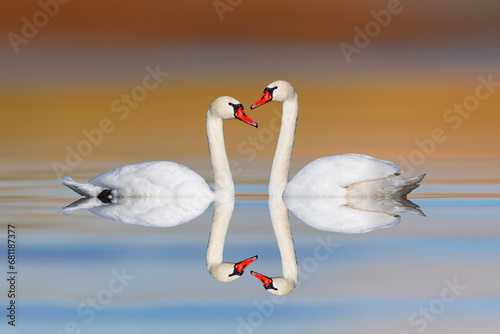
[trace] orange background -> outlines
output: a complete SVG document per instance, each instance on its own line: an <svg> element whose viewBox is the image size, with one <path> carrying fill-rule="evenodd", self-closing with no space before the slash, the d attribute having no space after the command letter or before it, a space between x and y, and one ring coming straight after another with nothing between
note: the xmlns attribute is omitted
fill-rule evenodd
<svg viewBox="0 0 500 334"><path fill-rule="evenodd" d="M387 1L320 1L294 2L242 1L224 13L221 21L212 1L71 1L59 9L27 44L21 44L16 55L8 38L9 33L21 34L23 16L30 20L41 9L37 1L2 3L0 33L5 36L1 43L0 103L2 107L1 142L3 178L55 177L52 162L65 163L67 146L74 148L85 138L81 131L95 129L103 118L110 118L115 127L70 173L79 180L121 165L151 160L171 160L187 165L209 179L210 173L205 128L205 114L210 103L218 96L229 95L241 100L249 115L261 125L258 130L235 121L225 123L226 144L229 157L242 168L235 176L236 181L266 182L277 136L269 127L276 117L273 108L281 109L281 105L272 104L250 111L248 106L259 98L265 86L276 79L289 80L298 91L300 105L292 174L310 161L321 156L354 152L367 154L401 164L419 149L415 142L429 139L434 128L442 128L447 136L415 169L414 173L429 172L428 181L463 180L498 183L500 136L500 86L455 130L443 118L445 111L474 93L480 75L499 81L500 37L500 5L494 1L483 1L480 6L470 1L401 1L402 10L357 54L353 54L351 64L346 61L339 46L342 42L354 44L355 26L363 29L373 18L370 12L387 9ZM110 108L112 102L141 83L147 67L157 66L170 75L121 121ZM258 139L258 146L250 146L252 136ZM256 158L249 153L253 148Z"/></svg>

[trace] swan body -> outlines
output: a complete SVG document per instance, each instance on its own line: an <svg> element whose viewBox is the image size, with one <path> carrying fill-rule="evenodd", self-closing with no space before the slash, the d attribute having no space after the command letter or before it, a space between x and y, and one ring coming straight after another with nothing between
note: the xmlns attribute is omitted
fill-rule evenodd
<svg viewBox="0 0 500 334"><path fill-rule="evenodd" d="M138 197L142 196L155 197L186 197L199 196L207 198L213 198L213 194L208 185L200 175L187 167L174 162L164 161L153 161L151 162L145 162L132 165L123 166L99 175L93 178L86 184L77 183L68 176L64 177L63 184L69 187L81 195L89 197L97 197L100 193L106 189L111 189L113 193L121 197Z"/></svg>
<svg viewBox="0 0 500 334"><path fill-rule="evenodd" d="M117 197L186 197L199 196L213 200L214 195L205 181L201 176L185 166L170 161L153 161L120 167L92 178L88 183L78 183L68 176L63 177L62 183L79 194L86 197L96 197L105 201ZM247 116L241 103L233 98L224 96L216 99L210 106L207 113L207 134L214 177L214 192L226 195L234 195L234 185L225 149L222 124L222 120L239 119L250 125L257 127L256 123Z"/></svg>
<svg viewBox="0 0 500 334"><path fill-rule="evenodd" d="M281 128L271 172L269 194L282 194L286 197L403 197L417 187L426 174L410 179L405 179L400 176L401 170L399 166L391 162L380 160L363 154L348 154L323 157L312 162L305 167L288 183L288 176L291 160L298 114L298 96L292 85L286 81L278 80L265 87L263 96L250 107L253 109L271 101L283 103L283 111Z"/></svg>
<svg viewBox="0 0 500 334"><path fill-rule="evenodd" d="M401 171L399 166L393 163L381 160L362 154L346 154L323 157L310 163L297 173L287 185L283 193L283 197L359 197L382 196L404 196L412 190L417 187L423 176L408 180L400 178Z"/></svg>

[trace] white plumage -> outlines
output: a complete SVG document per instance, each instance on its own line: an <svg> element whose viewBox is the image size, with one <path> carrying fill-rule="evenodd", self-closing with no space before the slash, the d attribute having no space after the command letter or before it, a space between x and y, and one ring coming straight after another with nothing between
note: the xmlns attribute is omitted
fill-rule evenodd
<svg viewBox="0 0 500 334"><path fill-rule="evenodd" d="M319 197L345 196L356 195L348 190L350 185L368 180L380 180L401 173L399 166L390 162L376 159L366 155L358 154L346 154L323 157L315 160L307 165L295 175L285 188L284 196Z"/></svg>
<svg viewBox="0 0 500 334"><path fill-rule="evenodd" d="M74 181L68 176L64 177L63 184L83 195L93 197L97 196L105 189L110 189L116 192L117 196L124 197L138 197L142 196L155 197L181 197L200 196L210 198L213 194L204 179L198 174L187 167L174 162L162 161L153 161L124 166L115 169L99 175L93 178L86 184L80 184Z"/></svg>

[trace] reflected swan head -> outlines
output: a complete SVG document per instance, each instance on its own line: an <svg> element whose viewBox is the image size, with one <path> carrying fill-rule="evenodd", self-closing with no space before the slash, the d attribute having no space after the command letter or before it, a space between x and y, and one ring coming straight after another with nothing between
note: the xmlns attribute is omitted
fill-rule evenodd
<svg viewBox="0 0 500 334"><path fill-rule="evenodd" d="M266 103L271 101L275 102L279 102L281 103L296 97L296 92L293 86L289 82L282 80L277 80L268 85L264 90L262 97L250 107L252 109L256 108Z"/></svg>
<svg viewBox="0 0 500 334"><path fill-rule="evenodd" d="M224 262L218 264L214 264L209 267L208 266L208 270L213 277L217 280L221 282L229 282L233 281L242 276L246 267L256 260L257 260L258 256L253 257L249 258L239 262L238 263Z"/></svg>
<svg viewBox="0 0 500 334"><path fill-rule="evenodd" d="M238 119L246 123L255 127L258 127L257 123L254 121L245 113L243 105L237 100L231 97L227 96L223 96L218 98L213 101L209 108L209 114L213 117L219 118L223 120Z"/></svg>
<svg viewBox="0 0 500 334"><path fill-rule="evenodd" d="M269 277L261 274L251 270L251 274L262 282L265 289L269 292L275 295L284 295L288 294L294 290L298 282L282 277Z"/></svg>

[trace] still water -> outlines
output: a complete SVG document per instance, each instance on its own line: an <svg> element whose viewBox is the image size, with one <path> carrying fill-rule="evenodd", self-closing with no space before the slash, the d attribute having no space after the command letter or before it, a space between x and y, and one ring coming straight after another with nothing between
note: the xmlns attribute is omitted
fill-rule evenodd
<svg viewBox="0 0 500 334"><path fill-rule="evenodd" d="M349 234L323 231L306 224L293 214L289 213L298 265L298 286L286 296L272 296L249 271L253 270L271 276L282 276L282 260L270 216L266 184L236 184L236 199L224 243L223 261L237 262L258 254L258 259L249 265L244 274L233 282L223 283L216 280L207 272L206 255L215 204L207 204L193 220L160 228L120 222L99 216L84 208L65 215L62 209L79 198L55 180L45 179L1 181L2 273L8 273L6 240L8 225L16 226L16 327L9 326L5 305L9 305L6 280L2 279L2 328L17 333L284 333L457 333L497 333L500 326L500 227L500 193L498 184L425 182L412 193L411 199L426 216L408 212L402 214L401 222L365 233Z"/></svg>

